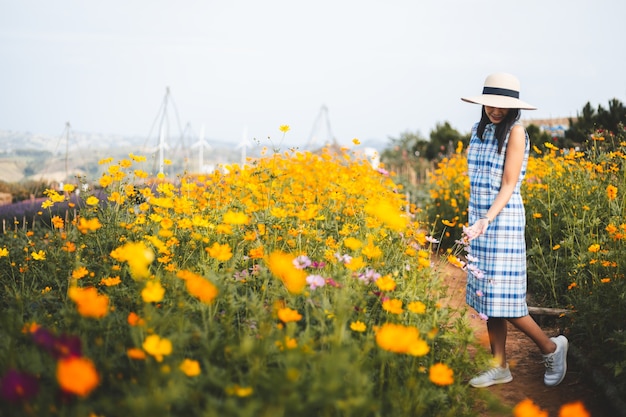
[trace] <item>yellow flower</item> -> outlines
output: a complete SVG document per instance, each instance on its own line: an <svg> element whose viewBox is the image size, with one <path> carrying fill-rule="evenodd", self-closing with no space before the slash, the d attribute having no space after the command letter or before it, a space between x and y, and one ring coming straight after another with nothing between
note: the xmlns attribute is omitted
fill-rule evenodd
<svg viewBox="0 0 626 417"><path fill-rule="evenodd" d="M350 324L350 329L356 332L365 332L366 328L366 326L363 322L359 321L355 321Z"/></svg>
<svg viewBox="0 0 626 417"><path fill-rule="evenodd" d="M373 239L369 238L371 239L368 239L368 244L363 248L361 252L365 256L369 259L374 259L378 258L382 255L382 251L378 246L374 245Z"/></svg>
<svg viewBox="0 0 626 417"><path fill-rule="evenodd" d="M293 294L300 294L304 289L306 285L306 271L299 269L297 269L293 263L294 258L293 256L279 251L274 251L266 260L267 265L272 274L281 280L289 292Z"/></svg>
<svg viewBox="0 0 626 417"><path fill-rule="evenodd" d="M383 301L382 306L384 310L393 314L400 314L404 311L402 307L402 301L397 299L391 299Z"/></svg>
<svg viewBox="0 0 626 417"><path fill-rule="evenodd" d="M354 250L358 249L362 246L362 242L359 240L355 238L351 237L344 238L343 245L350 249Z"/></svg>
<svg viewBox="0 0 626 417"><path fill-rule="evenodd" d="M84 317L101 318L107 314L109 310L109 296L102 294L103 295L98 294L97 289L93 287L83 288L73 286L68 289L68 297L76 303L78 312Z"/></svg>
<svg viewBox="0 0 626 417"><path fill-rule="evenodd" d="M426 306L423 302L419 301L415 301L410 303L409 303L407 307L409 311L410 311L416 314L424 314L426 310Z"/></svg>
<svg viewBox="0 0 626 417"><path fill-rule="evenodd" d="M542 218L542 213L533 213L533 218L537 219Z"/></svg>
<svg viewBox="0 0 626 417"><path fill-rule="evenodd" d="M232 258L233 255L230 246L227 244L222 245L216 242L209 248L205 248L209 256L220 261L226 261Z"/></svg>
<svg viewBox="0 0 626 417"><path fill-rule="evenodd" d="M43 202L41 206L42 208L46 209L51 207L54 206L54 202L51 201L51 200L47 200Z"/></svg>
<svg viewBox="0 0 626 417"><path fill-rule="evenodd" d="M465 266L464 262L454 255L450 254L451 255L448 255L447 259L450 264L460 268L462 268Z"/></svg>
<svg viewBox="0 0 626 417"><path fill-rule="evenodd" d="M157 335L151 335L147 336L142 345L143 349L149 354L154 357L157 362L162 362L164 356L166 356L172 353L172 345L170 340L163 338Z"/></svg>
<svg viewBox="0 0 626 417"><path fill-rule="evenodd" d="M42 250L37 251L39 252L32 252L31 255L34 260L38 260L41 261L46 260L46 253Z"/></svg>
<svg viewBox="0 0 626 417"><path fill-rule="evenodd" d="M456 221L454 221L454 222L443 219L442 222L445 226L452 227L456 226Z"/></svg>
<svg viewBox="0 0 626 417"><path fill-rule="evenodd" d="M557 244L553 246L552 249L552 250L556 250L560 249L561 245L560 247L560 244Z"/></svg>
<svg viewBox="0 0 626 417"><path fill-rule="evenodd" d="M391 276L392 275L385 275L376 280L376 286L382 291L391 291L395 290L396 286L396 282L395 281Z"/></svg>
<svg viewBox="0 0 626 417"><path fill-rule="evenodd" d="M0 248L0 257L7 257L9 254L9 252L7 248L5 246L4 248Z"/></svg>
<svg viewBox="0 0 626 417"><path fill-rule="evenodd" d="M358 145L362 142L360 142L359 139L355 138L353 140L352 138L352 142L354 145Z"/></svg>
<svg viewBox="0 0 626 417"><path fill-rule="evenodd" d="M543 410L539 407L530 399L525 399L516 405L513 410L513 417L548 417L548 412Z"/></svg>
<svg viewBox="0 0 626 417"><path fill-rule="evenodd" d="M429 372L429 378L432 383L436 385L443 386L450 385L454 383L453 370L449 368L446 364L440 363L436 363L431 366Z"/></svg>
<svg viewBox="0 0 626 417"><path fill-rule="evenodd" d="M90 206L95 206L99 204L99 200L97 197L93 196L89 196L86 201L86 204Z"/></svg>
<svg viewBox="0 0 626 417"><path fill-rule="evenodd" d="M80 279L84 277L89 274L89 272L87 268L83 266L81 266L72 272L72 278L75 279Z"/></svg>
<svg viewBox="0 0 626 417"><path fill-rule="evenodd" d="M288 132L290 130L290 126L288 125L280 125L279 130L284 133Z"/></svg>
<svg viewBox="0 0 626 417"><path fill-rule="evenodd" d="M599 252L600 249L600 245L598 244L593 244L589 246L588 251L592 253L596 253Z"/></svg>
<svg viewBox="0 0 626 417"><path fill-rule="evenodd" d="M250 396L253 392L253 388L251 387L242 387L237 384L234 385L226 388L225 392L229 395L233 395L239 397L246 397Z"/></svg>
<svg viewBox="0 0 626 417"><path fill-rule="evenodd" d="M60 359L57 363L56 378L62 390L85 398L92 390L96 388L100 381L97 371L92 361L84 357L77 357L73 356L68 358Z"/></svg>
<svg viewBox="0 0 626 417"><path fill-rule="evenodd" d="M614 200L617 196L618 188L612 185L608 185L606 189L607 197L610 201Z"/></svg>
<svg viewBox="0 0 626 417"><path fill-rule="evenodd" d="M145 286L141 293L143 301L147 303L154 302L161 302L165 294L165 290L162 286L159 281L148 281Z"/></svg>
<svg viewBox="0 0 626 417"><path fill-rule="evenodd" d="M188 359L184 359L182 363L180 364L179 368L183 373L189 377L191 377L198 376L201 372L201 370L199 362L195 360Z"/></svg>
<svg viewBox="0 0 626 417"><path fill-rule="evenodd" d="M346 268L347 268L352 271L356 271L362 268L366 265L362 257L355 257L350 260L347 264L345 264Z"/></svg>
<svg viewBox="0 0 626 417"><path fill-rule="evenodd" d="M302 315L296 310L295 310L288 308L280 308L277 313L280 320L285 323L298 321L302 319Z"/></svg>
<svg viewBox="0 0 626 417"><path fill-rule="evenodd" d="M244 213L238 212L234 212L230 210L224 214L223 219L223 223L227 224L236 225L244 225L249 223L249 217Z"/></svg>
<svg viewBox="0 0 626 417"><path fill-rule="evenodd" d="M386 226L395 231L403 231L408 226L408 219L404 213L396 206L385 200L381 200L377 201L374 201L367 204L364 209L366 213L387 225Z"/></svg>
<svg viewBox="0 0 626 417"><path fill-rule="evenodd" d="M143 242L129 242L124 245L113 250L110 255L114 259L121 262L127 262L130 269L131 275L133 278L138 279L148 278L150 275L149 266L153 261L155 256L153 251Z"/></svg>

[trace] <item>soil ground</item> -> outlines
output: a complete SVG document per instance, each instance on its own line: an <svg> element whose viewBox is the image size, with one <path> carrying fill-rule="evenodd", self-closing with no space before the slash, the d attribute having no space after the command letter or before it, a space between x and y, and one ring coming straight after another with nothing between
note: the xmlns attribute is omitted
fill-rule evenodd
<svg viewBox="0 0 626 417"><path fill-rule="evenodd" d="M481 417L490 417L511 416L511 408L524 399L529 398L542 409L548 412L550 417L557 417L560 407L567 403L582 401L585 407L592 417L612 417L616 415L610 408L603 394L598 388L593 386L586 372L575 363L569 354L567 373L562 383L555 387L546 387L543 382L544 367L539 350L529 338L509 324L509 331L507 341L507 355L513 378L512 382L485 388L493 396L499 400L505 407L499 409L485 401L479 412ZM465 305L465 272L451 265L447 265L442 275L449 290L449 303L453 306L460 307ZM478 339L485 348L489 348L485 322L468 310L468 318ZM560 330L547 320L540 321L540 325L549 336L557 336Z"/></svg>

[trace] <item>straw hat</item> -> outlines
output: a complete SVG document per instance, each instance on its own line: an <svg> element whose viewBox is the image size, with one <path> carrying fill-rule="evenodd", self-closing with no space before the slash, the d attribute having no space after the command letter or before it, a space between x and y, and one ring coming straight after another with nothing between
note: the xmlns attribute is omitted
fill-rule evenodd
<svg viewBox="0 0 626 417"><path fill-rule="evenodd" d="M529 110L537 110L535 107L523 101L519 100L520 84L519 80L513 75L506 73L495 73L488 76L485 81L482 95L471 97L462 97L461 100L471 103L479 104L491 107L504 108L513 108Z"/></svg>

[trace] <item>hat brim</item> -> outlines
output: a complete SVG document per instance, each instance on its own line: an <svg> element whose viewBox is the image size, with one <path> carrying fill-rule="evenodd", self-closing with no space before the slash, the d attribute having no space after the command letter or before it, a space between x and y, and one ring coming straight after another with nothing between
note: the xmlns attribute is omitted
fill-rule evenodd
<svg viewBox="0 0 626 417"><path fill-rule="evenodd" d="M471 97L462 97L461 100L471 103L478 104L491 107L515 109L534 110L538 109L536 107L530 104L513 97L511 97L496 95L483 94L483 95Z"/></svg>

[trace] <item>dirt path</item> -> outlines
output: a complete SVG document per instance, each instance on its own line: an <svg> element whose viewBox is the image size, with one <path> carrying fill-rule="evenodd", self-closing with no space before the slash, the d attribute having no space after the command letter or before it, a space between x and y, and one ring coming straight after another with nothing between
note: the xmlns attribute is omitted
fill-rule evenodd
<svg viewBox="0 0 626 417"><path fill-rule="evenodd" d="M580 367L569 358L567 375L558 387L546 387L543 383L544 366L541 360L540 352L532 341L510 325L507 342L507 354L514 379L511 383L493 386L487 389L505 404L511 407L523 400L529 398L544 410L548 411L550 417L557 417L560 407L564 404L576 401L582 401L592 417L611 417L615 414L608 408L607 403L602 394L591 384L590 379ZM451 265L446 265L443 275L449 288L450 299L449 303L454 306L465 306L465 272ZM488 349L488 339L485 322L468 311L468 318L482 344ZM480 417L489 417L510 416L510 414L494 411L488 411L486 406L481 411ZM559 334L559 329L542 326L548 335L555 336Z"/></svg>

